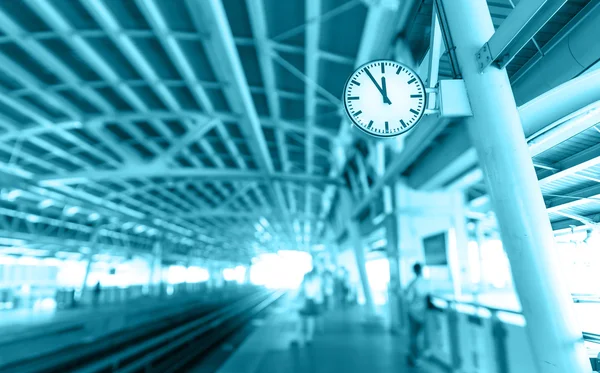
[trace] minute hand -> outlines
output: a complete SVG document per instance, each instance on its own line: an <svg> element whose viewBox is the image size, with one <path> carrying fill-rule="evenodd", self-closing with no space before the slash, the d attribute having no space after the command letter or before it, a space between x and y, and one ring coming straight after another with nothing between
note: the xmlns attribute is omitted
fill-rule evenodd
<svg viewBox="0 0 600 373"><path fill-rule="evenodd" d="M379 85L367 68L364 69L365 72L371 80L381 94L383 98L384 103L392 104L391 103L391 102L387 96L387 94Z"/></svg>

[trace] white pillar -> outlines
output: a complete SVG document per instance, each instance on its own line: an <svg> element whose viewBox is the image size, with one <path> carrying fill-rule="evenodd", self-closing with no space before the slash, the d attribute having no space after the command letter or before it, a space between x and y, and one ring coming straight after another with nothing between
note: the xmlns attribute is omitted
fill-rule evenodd
<svg viewBox="0 0 600 373"><path fill-rule="evenodd" d="M365 304L369 315L375 315L375 307L366 269L366 262L364 246L360 233L360 229L359 224L355 221L351 221L349 225L348 224L350 241L355 253L356 262L365 300Z"/></svg>
<svg viewBox="0 0 600 373"><path fill-rule="evenodd" d="M482 222L479 221L476 223L475 234L477 245L477 249L479 268L479 283L477 287L476 297L478 297L480 293L482 293L486 290L486 286L485 282L483 268L483 262L484 264L482 247L485 241L485 234Z"/></svg>
<svg viewBox="0 0 600 373"><path fill-rule="evenodd" d="M469 262L468 241L468 236L466 224L465 207L465 199L462 192L453 192L449 195L452 201L452 209L451 222L454 234L453 241L453 247L449 246L449 250L454 251L448 254L452 256L450 263L452 267L452 275L454 282L454 291L457 298L462 295L466 287L470 282Z"/></svg>
<svg viewBox="0 0 600 373"><path fill-rule="evenodd" d="M80 301L82 298L87 286L87 282L90 274L93 263L93 257L96 252L96 244L98 240L99 234L101 228L97 227L92 233L90 240L90 251L88 255L88 261L86 266L86 270L84 276L83 281L78 291L75 295L76 301Z"/></svg>
<svg viewBox="0 0 600 373"><path fill-rule="evenodd" d="M400 276L399 247L398 238L398 220L393 210L387 215L385 224L386 228L387 250L387 256L389 264L389 273L390 275L388 289L388 298L390 314L390 330L393 332L399 332L402 327L401 308L401 299L399 295L403 292L402 291Z"/></svg>
<svg viewBox="0 0 600 373"><path fill-rule="evenodd" d="M149 281L150 293L151 295L155 295L160 294L162 281L162 247L159 241L156 241L153 246L153 254Z"/></svg>
<svg viewBox="0 0 600 373"><path fill-rule="evenodd" d="M574 317L572 300L561 275L560 265L554 253L553 235L532 162L525 139L519 115L506 71L492 66L480 74L475 56L478 51L493 34L494 29L486 0L441 0L443 6L463 78L465 82L474 117L467 119L470 134L483 170L500 229L502 240L510 262L516 290L519 296L526 321L526 331L533 350L535 362L540 373L591 372L591 367L584 348L581 331Z"/></svg>

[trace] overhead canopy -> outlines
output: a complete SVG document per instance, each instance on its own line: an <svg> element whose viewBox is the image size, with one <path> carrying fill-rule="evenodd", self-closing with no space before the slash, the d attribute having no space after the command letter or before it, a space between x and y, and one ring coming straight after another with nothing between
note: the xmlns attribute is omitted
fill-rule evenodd
<svg viewBox="0 0 600 373"><path fill-rule="evenodd" d="M92 244L110 251L150 252L154 242L161 241L170 255L246 261L262 250L305 249L324 242L332 228L327 218L338 189L348 183L343 176L348 166L359 167L352 159L366 154L348 146L347 135L352 133L339 104L344 82L356 65L376 57L393 57L395 41L403 39L418 65L427 60L433 1L291 0L90 1L27 0L0 2L0 245L22 245L52 249L75 249ZM373 163L364 162L368 189L403 175L416 189L452 186L475 169L477 162L460 122L430 120L429 125L416 128L405 140L420 139L410 157L389 143L388 173L381 177ZM600 177L591 164L563 174L590 157L590 148L600 143L600 136L593 126L536 158L541 178L550 173L561 174L541 183L552 209L550 217L559 228L600 212L600 205L591 200L558 208L554 199L572 192L594 191ZM598 10L598 1L569 0L506 67L516 85L535 75L549 48L556 45ZM512 11L511 0L488 1L497 28ZM485 187L474 178L463 186L472 199L485 195ZM440 79L454 77L447 52L441 56ZM380 195L367 191L355 202L363 208ZM368 141L366 153L374 151L374 143ZM449 158L443 146L455 147Z"/></svg>

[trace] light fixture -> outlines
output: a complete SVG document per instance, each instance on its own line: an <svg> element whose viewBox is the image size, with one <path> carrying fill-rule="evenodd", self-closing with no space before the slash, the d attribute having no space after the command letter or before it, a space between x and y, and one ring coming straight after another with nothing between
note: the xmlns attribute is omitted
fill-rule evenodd
<svg viewBox="0 0 600 373"><path fill-rule="evenodd" d="M122 224L122 229L127 230L133 227L136 224L133 222L126 222Z"/></svg>
<svg viewBox="0 0 600 373"><path fill-rule="evenodd" d="M18 239L6 238L0 237L0 245L13 246L22 246L26 244L26 241Z"/></svg>
<svg viewBox="0 0 600 373"><path fill-rule="evenodd" d="M64 213L64 215L68 216L72 216L78 213L80 209L80 208L76 206L72 206L72 207L65 208Z"/></svg>
<svg viewBox="0 0 600 373"><path fill-rule="evenodd" d="M147 227L144 225L137 225L134 230L135 233L140 234L144 232L145 230L146 232Z"/></svg>
<svg viewBox="0 0 600 373"><path fill-rule="evenodd" d="M21 196L23 191L19 189L14 189L4 195L4 199L10 202L12 202L16 200L17 198Z"/></svg>
<svg viewBox="0 0 600 373"><path fill-rule="evenodd" d="M36 223L40 221L40 217L36 215L30 214L28 214L26 218L29 222Z"/></svg>
<svg viewBox="0 0 600 373"><path fill-rule="evenodd" d="M101 216L97 213L95 212L88 215L88 220L91 221L95 221L99 219L100 217Z"/></svg>
<svg viewBox="0 0 600 373"><path fill-rule="evenodd" d="M54 203L55 202L51 199L45 199L38 204L38 208L40 209L44 209L49 207L53 205Z"/></svg>

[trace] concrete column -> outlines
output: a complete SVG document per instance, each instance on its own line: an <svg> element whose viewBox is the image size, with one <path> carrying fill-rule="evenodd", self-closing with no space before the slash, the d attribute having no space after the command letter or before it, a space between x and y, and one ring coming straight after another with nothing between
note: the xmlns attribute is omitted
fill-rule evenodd
<svg viewBox="0 0 600 373"><path fill-rule="evenodd" d="M76 301L79 302L82 298L87 286L87 282L90 274L93 263L93 257L96 252L96 244L98 240L99 234L101 228L96 228L93 232L90 241L90 251L88 255L88 259L84 276L83 281L78 291L75 295Z"/></svg>
<svg viewBox="0 0 600 373"><path fill-rule="evenodd" d="M388 298L390 313L390 328L393 333L399 332L402 327L401 308L401 300L400 295L402 291L400 279L399 249L398 236L398 221L393 211L386 216L385 227L386 225L387 250L387 254L389 265L389 270L390 276L388 290Z"/></svg>
<svg viewBox="0 0 600 373"><path fill-rule="evenodd" d="M574 317L572 300L565 282L561 278L560 266L553 249L553 235L532 162L525 139L519 115L506 71L492 66L480 74L475 55L494 33L494 26L485 0L441 0L463 78L465 82L473 113L473 117L467 119L470 135L477 152L497 217L503 243L510 262L516 290L519 296L526 321L526 331L533 350L535 361L539 372L591 372L591 367L584 348L581 330Z"/></svg>
<svg viewBox="0 0 600 373"><path fill-rule="evenodd" d="M158 241L153 244L153 254L149 281L150 293L152 295L160 295L161 291L162 277L162 244Z"/></svg>
<svg viewBox="0 0 600 373"><path fill-rule="evenodd" d="M360 233L360 228L358 222L352 220L349 225L349 235L351 244L354 250L357 266L365 300L365 304L367 308L367 312L371 315L375 315L375 307L366 269L366 262L364 246Z"/></svg>
<svg viewBox="0 0 600 373"><path fill-rule="evenodd" d="M244 277L244 284L248 285L251 284L250 276L252 264L253 263L249 262L246 267L246 269Z"/></svg>
<svg viewBox="0 0 600 373"><path fill-rule="evenodd" d="M481 221L476 222L475 234L478 250L479 275L480 280L478 285L477 290L476 296L485 291L486 287L484 279L483 264L483 257L482 246L485 241L485 237L483 225Z"/></svg>
<svg viewBox="0 0 600 373"><path fill-rule="evenodd" d="M365 303L368 311L371 315L375 315L375 307L366 269L366 262L364 246L362 240L359 223L351 218L346 224L350 244L354 252L358 271L365 299ZM341 216L351 216L351 213L353 205L353 197L351 193L348 189L340 189L340 202L338 207L341 211Z"/></svg>
<svg viewBox="0 0 600 373"><path fill-rule="evenodd" d="M401 299L402 289L400 277L400 258L399 254L400 250L399 238L399 220L397 216L396 206L396 201L394 198L394 186L385 186L382 191L384 206L384 212L386 215L385 228L386 226L387 256L389 264L389 272L390 276L388 288L388 298L390 317L390 330L393 334L399 332L403 326ZM375 144L375 168L377 175L381 177L385 174L385 146L384 142L379 142Z"/></svg>
<svg viewBox="0 0 600 373"><path fill-rule="evenodd" d="M451 221L453 229L452 245L449 245L451 259L449 263L452 267L452 275L454 282L454 294L457 298L462 295L466 287L470 282L469 263L468 240L468 234L466 225L465 206L465 199L462 192L453 192L450 196L452 201L451 216Z"/></svg>

